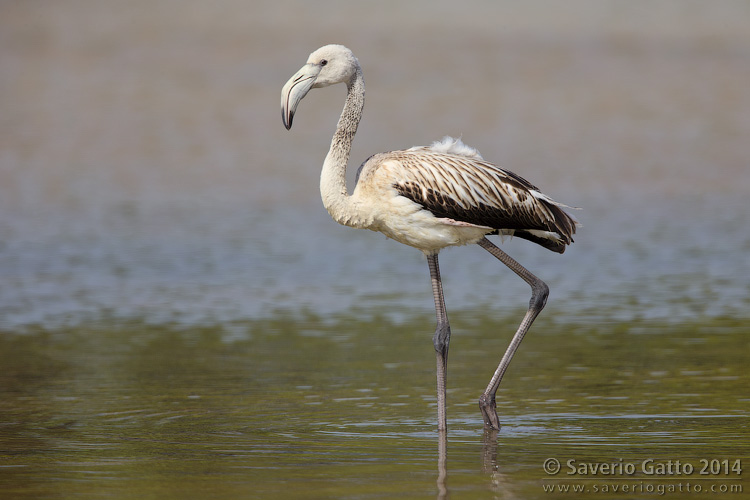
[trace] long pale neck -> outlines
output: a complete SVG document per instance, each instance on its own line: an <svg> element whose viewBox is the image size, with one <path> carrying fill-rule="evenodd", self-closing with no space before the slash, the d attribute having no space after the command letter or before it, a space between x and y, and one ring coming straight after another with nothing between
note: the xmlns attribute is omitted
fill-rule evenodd
<svg viewBox="0 0 750 500"><path fill-rule="evenodd" d="M353 140L360 122L364 105L364 82L361 69L357 68L356 72L352 79L347 85L347 95L345 105L339 119L337 128L333 136L330 148L323 165L320 183L321 196L325 207L334 220L344 225L356 227L362 227L366 224L346 189L346 170Z"/></svg>

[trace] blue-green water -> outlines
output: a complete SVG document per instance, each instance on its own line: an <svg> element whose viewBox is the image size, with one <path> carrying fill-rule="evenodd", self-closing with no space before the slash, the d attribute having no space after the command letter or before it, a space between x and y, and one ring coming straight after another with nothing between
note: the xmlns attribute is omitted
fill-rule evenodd
<svg viewBox="0 0 750 500"><path fill-rule="evenodd" d="M750 446L748 383L750 276L750 119L750 12L744 1L703 4L663 1L646 4L602 1L490 3L413 2L388 9L364 2L120 2L0 2L0 430L0 488L3 498L575 498L720 497L742 497ZM278 110L279 88L315 48L330 41L348 44L361 59L368 88L364 119L354 145L352 166L378 151L426 144L449 133L480 149L484 157L524 176L554 198L573 206L583 226L564 256L520 240L505 240L503 248L551 286L549 304L525 339L500 388L498 404L502 430L486 436L476 403L525 309L528 287L478 247L449 249L440 258L453 334L449 363L447 440L435 432L433 306L424 256L374 233L340 227L330 220L318 200L318 172L343 101L343 89L318 90L301 104L292 133L283 129ZM571 463L633 465L632 473L569 473ZM693 473L646 474L642 463L688 462ZM560 473L547 474L545 459L560 460Z"/></svg>
<svg viewBox="0 0 750 500"><path fill-rule="evenodd" d="M281 320L236 325L231 333L218 328L185 328L131 324L117 328L87 327L2 335L2 406L0 483L7 498L73 497L78 498L277 498L427 498L439 495L439 437L435 429L434 362L427 317L403 323L311 318L304 322ZM645 489L692 483L706 487L746 486L746 472L700 475L701 460L750 461L747 339L743 323L721 319L677 325L638 322L591 326L541 321L527 339L499 391L498 409L503 427L497 435L485 435L476 402L511 332L511 319L477 321L457 315L449 369L449 429L445 457L445 488L454 498L541 498L546 486L583 485L588 488L639 484ZM569 460L579 463L635 463L637 474L570 474ZM695 466L695 474L654 476L643 473L640 465L649 458L658 463L678 460ZM561 473L549 476L542 466L551 457L564 464Z"/></svg>

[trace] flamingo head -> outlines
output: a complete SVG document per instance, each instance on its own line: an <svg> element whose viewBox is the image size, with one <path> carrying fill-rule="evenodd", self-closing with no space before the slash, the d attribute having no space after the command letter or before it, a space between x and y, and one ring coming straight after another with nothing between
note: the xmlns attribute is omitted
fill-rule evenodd
<svg viewBox="0 0 750 500"><path fill-rule="evenodd" d="M326 45L313 52L309 57L306 64L290 78L284 86L281 93L281 106L283 123L287 130L291 128L294 115L298 104L312 88L318 88L341 83L350 84L360 66L356 58L349 49L341 45Z"/></svg>

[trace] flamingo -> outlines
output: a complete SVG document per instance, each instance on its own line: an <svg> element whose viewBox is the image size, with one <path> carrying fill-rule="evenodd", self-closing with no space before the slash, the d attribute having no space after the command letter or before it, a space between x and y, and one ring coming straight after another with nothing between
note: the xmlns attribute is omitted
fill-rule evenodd
<svg viewBox="0 0 750 500"><path fill-rule="evenodd" d="M291 129L297 106L311 89L343 83L347 86L346 101L322 167L320 189L324 206L335 221L346 226L381 232L391 239L421 250L426 257L431 278L437 321L433 342L436 354L438 431L447 430L446 401L447 358L451 332L444 300L437 253L443 248L476 243L507 266L531 287L531 297L527 311L489 383L478 400L486 430L501 429L496 409L496 393L501 380L522 339L546 303L549 292L548 286L489 240L486 235L516 236L562 254L570 243L579 223L562 208L571 208L554 201L521 176L485 161L477 150L464 144L461 140L447 137L428 146L375 154L365 161L358 170L355 187L351 195L347 191L345 175L353 140L362 116L365 88L361 66L351 50L341 45L322 46L310 55L306 64L287 81L281 92L282 121L287 130Z"/></svg>

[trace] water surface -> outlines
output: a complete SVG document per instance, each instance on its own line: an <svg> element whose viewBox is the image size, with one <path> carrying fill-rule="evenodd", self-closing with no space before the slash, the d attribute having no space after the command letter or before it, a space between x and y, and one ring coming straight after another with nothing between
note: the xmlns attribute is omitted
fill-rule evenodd
<svg viewBox="0 0 750 500"><path fill-rule="evenodd" d="M2 476L3 490L15 498L41 498L64 492L65 496L132 498L153 497L272 498L282 491L292 498L426 498L438 495L438 435L435 429L434 366L428 318L417 318L400 326L384 320L375 324L343 318L331 324L316 317L304 322L280 321L239 324L232 330L139 325L69 329L2 336ZM496 436L484 435L476 401L511 333L511 320L478 322L458 316L449 366L449 412L445 486L453 498L532 498L544 495L543 485L642 483L646 486L699 480L705 485L742 484L740 475L653 478L641 473L625 477L576 477L546 474L542 466L546 458L580 462L631 462L679 460L700 467L700 459L749 459L747 341L742 324L724 319L677 326L643 322L606 328L541 321L526 341L500 389L498 408L503 428Z"/></svg>

